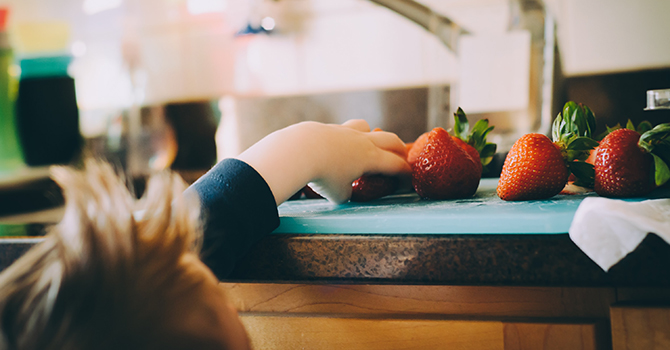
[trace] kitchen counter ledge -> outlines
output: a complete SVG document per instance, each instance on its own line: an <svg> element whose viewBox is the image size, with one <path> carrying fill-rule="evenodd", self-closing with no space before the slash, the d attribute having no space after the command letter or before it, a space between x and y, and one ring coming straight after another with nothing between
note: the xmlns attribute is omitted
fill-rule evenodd
<svg viewBox="0 0 670 350"><path fill-rule="evenodd" d="M304 235L275 234L266 236L237 265L229 279L236 282L379 283L406 284L518 286L591 286L614 287L670 287L670 246L655 234L649 234L636 250L606 272L589 259L570 239L567 234L545 235L524 234L520 235L434 235L335 235ZM40 237L0 238L0 268L4 269L33 245L41 241Z"/></svg>
<svg viewBox="0 0 670 350"><path fill-rule="evenodd" d="M570 239L567 234L547 235L499 235L352 235L268 235L236 267L230 279L237 281L267 281L349 283L382 283L405 284L539 286L600 286L623 287L670 287L670 246L655 234L649 234L636 250L606 272L589 259Z"/></svg>
<svg viewBox="0 0 670 350"><path fill-rule="evenodd" d="M606 272L586 256L570 239L567 233L573 216L582 200L594 194L560 195L544 201L502 202L495 193L497 179L483 179L476 195L469 199L450 201L426 201L413 194L391 196L367 203L352 203L336 206L324 200L306 200L290 201L279 206L281 225L274 233L266 236L238 263L229 280L242 282L419 284L450 285L605 287L670 287L670 245L654 234L649 234L638 248ZM44 211L5 218L0 221L9 224L29 223L21 234L32 236L24 238L0 238L0 269L4 269L39 240L44 227L59 221L62 216L62 207ZM670 187L653 192L655 198L670 197Z"/></svg>

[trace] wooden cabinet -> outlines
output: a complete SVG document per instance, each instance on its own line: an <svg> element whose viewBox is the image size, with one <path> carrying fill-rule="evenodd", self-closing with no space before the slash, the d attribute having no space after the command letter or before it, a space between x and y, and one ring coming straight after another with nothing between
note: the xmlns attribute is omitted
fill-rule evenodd
<svg viewBox="0 0 670 350"><path fill-rule="evenodd" d="M469 320L453 319L407 319L394 317L365 319L341 317L329 317L325 315L280 316L254 315L242 315L242 320L248 331L254 349L362 349L478 349L523 350L548 349L596 350L601 342L598 338L598 325L594 322L562 323L558 320L541 323Z"/></svg>
<svg viewBox="0 0 670 350"><path fill-rule="evenodd" d="M647 305L636 303L624 303L611 306L611 318L613 350L623 350L644 349L653 350L670 349L670 305Z"/></svg>
<svg viewBox="0 0 670 350"><path fill-rule="evenodd" d="M262 283L222 283L235 304L249 333L254 349L503 349L610 349L609 306L616 301L615 289L611 288L586 288L455 286L281 284Z"/></svg>
<svg viewBox="0 0 670 350"><path fill-rule="evenodd" d="M242 320L248 331L254 349L331 349L335 350L348 349L354 350L375 349L504 349L504 326L501 322L483 321L411 319L386 318L380 319L363 319L342 317L314 316L266 316L244 315Z"/></svg>

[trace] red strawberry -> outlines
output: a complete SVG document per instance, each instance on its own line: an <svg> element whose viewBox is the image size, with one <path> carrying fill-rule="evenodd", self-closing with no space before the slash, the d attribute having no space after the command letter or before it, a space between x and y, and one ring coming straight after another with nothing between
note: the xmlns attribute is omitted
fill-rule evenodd
<svg viewBox="0 0 670 350"><path fill-rule="evenodd" d="M590 138L591 131L595 129L595 117L588 107L569 102L564 106L563 115L559 114L554 122L552 130L553 141L543 134L528 134L521 137L512 147L505 160L497 189L497 194L501 199L510 201L521 200L532 200L549 198L561 192L565 186L571 171L577 175L578 184L590 182L593 177L593 166L584 162L589 152L598 143Z"/></svg>
<svg viewBox="0 0 670 350"><path fill-rule="evenodd" d="M638 133L642 134L652 129L653 127L651 123L647 121L643 121L639 123L637 127L633 124L633 122L629 119L625 127L627 129L633 130L638 132ZM614 131L622 128L622 126L618 123L613 127L606 127L606 131L598 136L598 139L602 139L610 133ZM597 146L591 150L589 155L585 162L594 165L598 148ZM574 174L571 174L568 181L575 181L576 179Z"/></svg>
<svg viewBox="0 0 670 350"><path fill-rule="evenodd" d="M364 202L380 198L394 193L399 188L399 181L396 177L381 175L363 175L352 183L352 190L351 201L356 202Z"/></svg>
<svg viewBox="0 0 670 350"><path fill-rule="evenodd" d="M457 136L452 136L452 138L457 145L458 145L465 150L478 165L479 171L481 173L483 167L481 163L480 156L479 152L472 146L468 144Z"/></svg>
<svg viewBox="0 0 670 350"><path fill-rule="evenodd" d="M362 202L374 200L394 193L399 188L399 179L395 177L378 174L372 175L363 175L352 183L352 194L350 198L351 202ZM382 128L376 128L371 131L374 132L382 131Z"/></svg>
<svg viewBox="0 0 670 350"><path fill-rule="evenodd" d="M419 155L424 148L427 141L429 132L425 132L416 139L412 144L411 148L408 149L407 158L408 163L413 167Z"/></svg>
<svg viewBox="0 0 670 350"><path fill-rule="evenodd" d="M591 150L588 157L585 161L586 163L590 164L595 165L595 161L597 153L599 146L596 146L595 148Z"/></svg>
<svg viewBox="0 0 670 350"><path fill-rule="evenodd" d="M416 191L422 198L437 199L450 199L465 198L473 196L478 187L481 175L478 165L467 152L457 145L444 128L435 128L429 133L426 144L416 161L412 174L412 182Z"/></svg>
<svg viewBox="0 0 670 350"><path fill-rule="evenodd" d="M599 195L607 197L633 197L642 196L652 191L657 185L661 185L667 181L667 166L663 160L668 156L662 153L668 149L662 145L668 144L670 132L670 124L662 124L642 135L638 131L627 129L617 129L608 134L600 143L596 157L595 168L595 190ZM658 147L654 151L654 146Z"/></svg>
<svg viewBox="0 0 670 350"><path fill-rule="evenodd" d="M510 201L542 199L551 197L561 192L567 181L569 173L560 149L546 136L542 134L526 134L516 141L509 152L505 160L497 189L497 194L501 199Z"/></svg>
<svg viewBox="0 0 670 350"><path fill-rule="evenodd" d="M465 114L461 108L459 108L455 114L454 112L455 124L454 131L456 135L452 136L453 140L469 154L476 162L480 163L480 173L484 166L489 164L496 150L496 144L486 142L486 136L494 127L489 127L486 118L477 122L470 132L469 123ZM413 165L426 144L429 132L426 132L418 137L415 142L408 144L408 154L407 159L409 164Z"/></svg>

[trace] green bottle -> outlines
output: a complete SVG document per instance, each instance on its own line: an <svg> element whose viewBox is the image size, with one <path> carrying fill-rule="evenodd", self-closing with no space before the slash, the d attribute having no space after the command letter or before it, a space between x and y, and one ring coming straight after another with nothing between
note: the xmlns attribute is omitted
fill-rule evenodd
<svg viewBox="0 0 670 350"><path fill-rule="evenodd" d="M6 21L8 9L4 8L0 8L0 174L4 172L10 172L24 166L22 150L18 139L14 109L14 103L16 95L16 78L9 73L13 63L13 53L11 48L6 30Z"/></svg>

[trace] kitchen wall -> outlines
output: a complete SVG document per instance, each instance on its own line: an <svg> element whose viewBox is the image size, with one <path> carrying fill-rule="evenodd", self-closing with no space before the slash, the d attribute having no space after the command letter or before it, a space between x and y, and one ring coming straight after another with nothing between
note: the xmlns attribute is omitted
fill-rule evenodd
<svg viewBox="0 0 670 350"><path fill-rule="evenodd" d="M569 77L664 68L670 67L670 47L664 43L670 30L670 22L665 14L670 13L670 2L663 0L638 0L634 1L622 0L551 0L550 2L558 18L559 26L558 30L561 49L564 73Z"/></svg>

